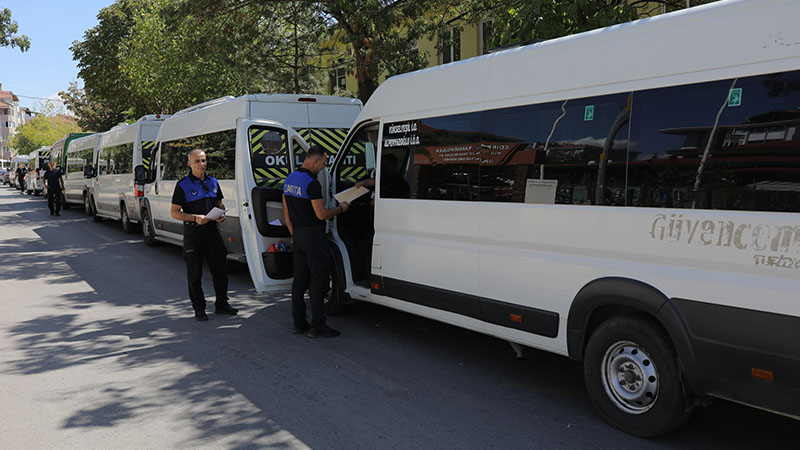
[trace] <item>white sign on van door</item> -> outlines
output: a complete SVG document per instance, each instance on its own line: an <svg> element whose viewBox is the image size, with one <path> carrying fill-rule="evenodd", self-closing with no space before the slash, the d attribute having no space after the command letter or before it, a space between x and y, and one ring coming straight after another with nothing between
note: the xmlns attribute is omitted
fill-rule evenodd
<svg viewBox="0 0 800 450"><path fill-rule="evenodd" d="M524 203L548 204L555 204L555 199L558 180L527 179Z"/></svg>

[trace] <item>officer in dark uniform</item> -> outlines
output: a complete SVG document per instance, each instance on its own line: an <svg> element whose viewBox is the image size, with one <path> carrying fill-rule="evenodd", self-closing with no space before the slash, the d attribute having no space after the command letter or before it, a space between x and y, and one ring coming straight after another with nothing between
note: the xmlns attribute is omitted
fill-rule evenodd
<svg viewBox="0 0 800 450"><path fill-rule="evenodd" d="M293 333L298 334L308 333L308 337L339 337L339 332L327 326L324 308L324 298L329 286L331 256L328 239L325 232L325 221L348 209L350 205L346 201L331 209L325 207L320 183L316 179L318 173L325 167L327 156L320 146L311 146L301 168L289 175L285 181L283 189L283 203L284 219L293 237L293 263L294 267L292 293ZM305 291L309 291L312 318L310 326L306 318L306 308L304 299Z"/></svg>
<svg viewBox="0 0 800 450"><path fill-rule="evenodd" d="M55 161L50 161L48 170L44 174L44 186L47 192L48 207L50 211L50 215L60 216L61 205L61 201L63 186L62 174L60 170L55 167Z"/></svg>
<svg viewBox="0 0 800 450"><path fill-rule="evenodd" d="M206 154L203 150L195 149L189 153L188 157L191 170L189 174L177 183L172 198L171 217L183 221L184 249L184 257L186 262L189 294L195 313L195 318L200 321L208 320L205 310L206 303L202 288L202 267L204 259L208 261L216 295L215 314L236 315L238 310L228 304L227 289L228 284L226 264L226 249L218 228L217 222L225 221L224 214L214 221L206 217L214 206L224 209L222 192L218 180L205 174L207 166Z"/></svg>

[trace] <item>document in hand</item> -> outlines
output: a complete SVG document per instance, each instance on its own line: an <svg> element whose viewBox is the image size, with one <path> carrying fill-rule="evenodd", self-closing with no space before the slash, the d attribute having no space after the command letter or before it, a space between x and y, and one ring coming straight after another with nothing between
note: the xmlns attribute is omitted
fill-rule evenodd
<svg viewBox="0 0 800 450"><path fill-rule="evenodd" d="M225 213L231 209L229 209L223 210L219 208L215 207L204 216L210 220L215 220L222 216Z"/></svg>
<svg viewBox="0 0 800 450"><path fill-rule="evenodd" d="M334 195L334 196L339 203L347 202L351 202L360 197L368 193L370 191L363 186L358 188L354 187L338 193Z"/></svg>

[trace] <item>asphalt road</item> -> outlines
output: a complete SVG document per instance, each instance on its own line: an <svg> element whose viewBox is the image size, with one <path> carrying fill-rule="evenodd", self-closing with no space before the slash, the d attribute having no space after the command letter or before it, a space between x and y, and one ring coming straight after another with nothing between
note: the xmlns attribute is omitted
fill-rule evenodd
<svg viewBox="0 0 800 450"><path fill-rule="evenodd" d="M246 270L230 273L230 302L241 310L235 317L213 315L203 324L192 319L180 249L172 246L145 247L139 235L125 235L117 222L92 223L80 210L63 211L61 217L49 217L45 201L0 187L0 436L0 449L296 448L345 449L798 449L800 422L720 400L699 411L682 430L657 440L641 440L607 426L593 410L583 384L580 365L562 357L527 348L525 360L516 360L507 342L378 306L360 303L350 313L328 319L343 335L335 339L315 339L290 334L290 306L287 293L267 295L255 293ZM206 276L206 294L211 299L210 276Z"/></svg>

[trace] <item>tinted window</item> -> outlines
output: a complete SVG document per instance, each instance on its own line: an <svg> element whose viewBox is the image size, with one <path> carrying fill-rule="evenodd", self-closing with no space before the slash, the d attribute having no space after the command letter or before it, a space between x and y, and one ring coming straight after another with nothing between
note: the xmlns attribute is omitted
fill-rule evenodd
<svg viewBox="0 0 800 450"><path fill-rule="evenodd" d="M282 186L290 171L286 142L287 138L285 131L261 126L254 126L249 128L251 164L255 181L258 186L277 188Z"/></svg>
<svg viewBox="0 0 800 450"><path fill-rule="evenodd" d="M481 154L481 201L542 203L623 205L624 200L625 159L627 148L628 94L606 96L487 111L484 116L484 130Z"/></svg>
<svg viewBox="0 0 800 450"><path fill-rule="evenodd" d="M234 129L214 133L186 138L168 142L162 143L161 148L162 180L175 180L182 179L188 172L188 154L191 150L200 149L205 151L208 162L207 174L219 179L234 179L235 169L235 150L236 134Z"/></svg>
<svg viewBox="0 0 800 450"><path fill-rule="evenodd" d="M629 204L635 206L740 210L800 211L800 138L796 132L800 119L800 75L796 72L760 76L637 92L634 96L628 175Z"/></svg>
<svg viewBox="0 0 800 450"><path fill-rule="evenodd" d="M367 131L367 127L362 127L352 138L345 149L340 162L336 169L336 191L338 192L350 187L357 182L368 178L372 176L372 168L368 163L367 152L371 153L370 161L374 162L376 136L377 132L373 131Z"/></svg>
<svg viewBox="0 0 800 450"><path fill-rule="evenodd" d="M84 150L68 154L67 163L67 173L83 173L85 165L92 165L93 149L89 148Z"/></svg>
<svg viewBox="0 0 800 450"><path fill-rule="evenodd" d="M383 155L394 155L395 170L399 171L393 181L405 180L410 189L410 198L426 199L458 200L463 201L478 200L478 180L480 164L481 122L481 112L385 124L383 132ZM387 196L403 196L403 188L396 193Z"/></svg>
<svg viewBox="0 0 800 450"><path fill-rule="evenodd" d="M125 174L132 173L133 143L128 143L119 145L101 148L98 155L98 175L115 174Z"/></svg>

